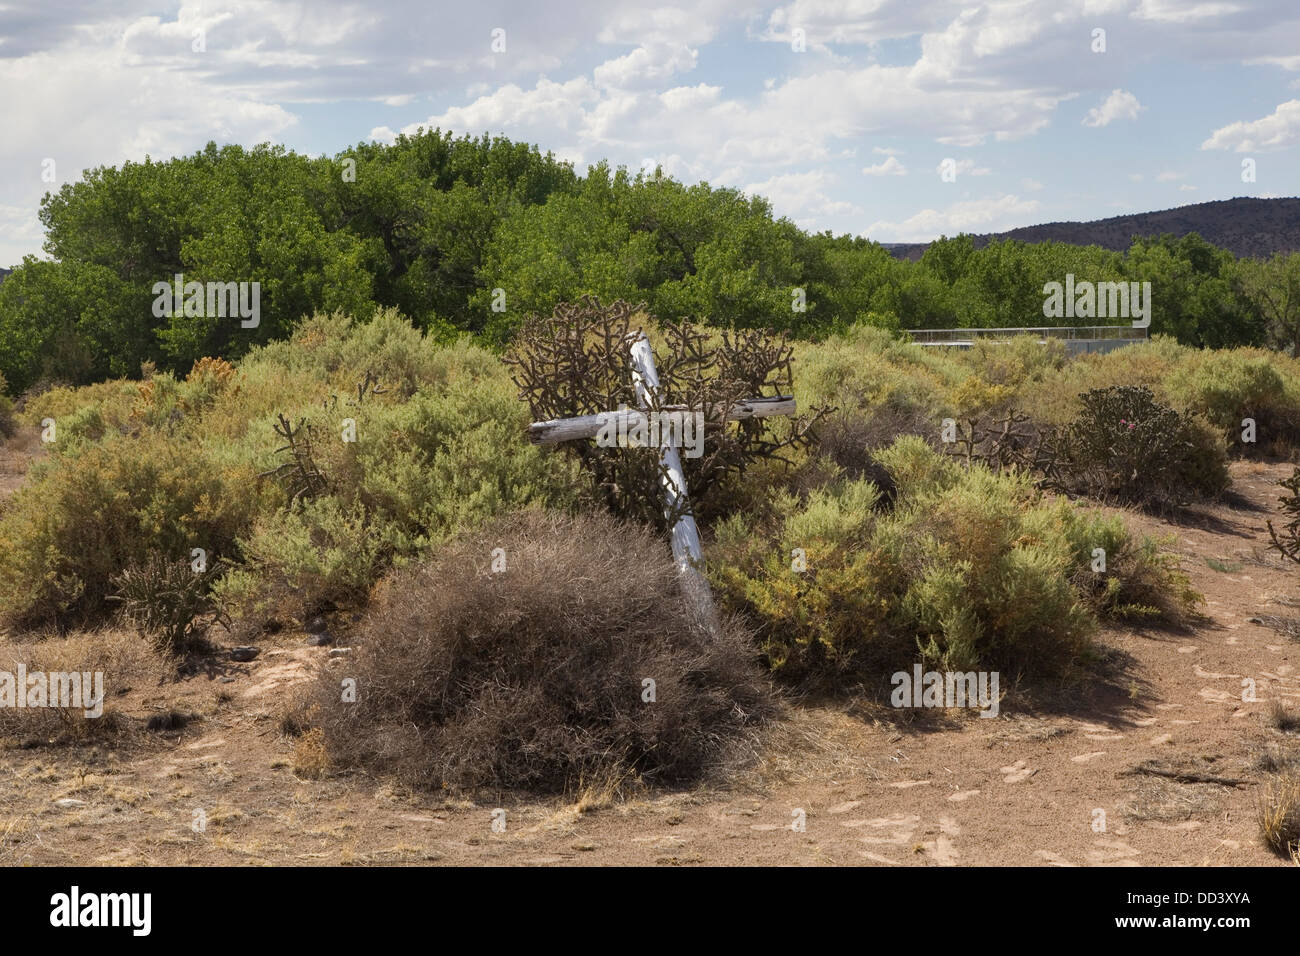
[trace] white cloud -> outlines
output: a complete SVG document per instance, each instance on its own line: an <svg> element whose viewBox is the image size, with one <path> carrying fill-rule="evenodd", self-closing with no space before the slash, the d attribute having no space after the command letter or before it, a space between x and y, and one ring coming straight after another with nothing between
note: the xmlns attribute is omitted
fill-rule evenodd
<svg viewBox="0 0 1300 956"><path fill-rule="evenodd" d="M1288 71L1300 70L1300 55L1292 55L1290 56L1265 56L1249 58L1243 62L1247 65L1274 65Z"/></svg>
<svg viewBox="0 0 1300 956"><path fill-rule="evenodd" d="M35 13L0 0L0 96L7 105L0 168L20 171L0 183L0 205L34 209L43 189L31 157L55 156L62 181L95 164L189 152L211 139L249 143L292 139L306 122L312 150L353 142L366 130L384 142L417 125L435 125L461 133L500 132L581 163L604 158L636 168L644 156L661 157L670 175L728 185L768 186L791 216L843 216L870 184L858 174L906 187L901 149L926 156L1025 139L1048 129L1063 103L1081 95L1096 103L1083 123L1093 128L1136 117L1144 109L1133 94L1110 87L1130 82L1133 50L1154 64L1252 64L1259 78L1284 84L1300 69L1300 10L1292 0L846 0L671 0L567 0L564 10L492 0L457 7L402 0L381 6L343 0L224 0L219 6L188 0L159 5L153 0L70 0ZM1283 103L1272 116L1216 129L1203 149L1280 149L1300 137L1294 106ZM894 187L877 217L907 224L912 194ZM993 200L973 200L927 216L979 216ZM1109 55L1090 53L1090 30L1100 23L1111 31ZM780 48L795 25L807 30L809 56ZM352 107L326 112L306 104L374 105L374 115L358 121ZM490 29L499 24L507 30L508 53L492 54ZM31 247L9 229L0 235L0 251ZM976 178L991 171L964 159L958 173ZM1034 168L1009 149L1004 167ZM205 53L191 50L195 29L204 30ZM1037 193L1043 185L1026 177L1021 193ZM843 180L813 178L813 166ZM1151 162L1181 164L1174 154Z"/></svg>
<svg viewBox="0 0 1300 956"><path fill-rule="evenodd" d="M402 130L410 134L420 126L437 127L475 134L487 131L494 132L516 128L552 131L552 138L563 138L565 133L575 131L584 119L584 104L600 102L601 95L584 76L561 83L555 83L542 77L532 89L524 89L511 83L462 107L453 107L421 123L409 125Z"/></svg>
<svg viewBox="0 0 1300 956"><path fill-rule="evenodd" d="M1131 15L1135 19L1156 21L1164 23L1188 23L1208 19L1217 18L1244 10L1240 4L1219 2L1189 3L1185 0L1143 0Z"/></svg>
<svg viewBox="0 0 1300 956"><path fill-rule="evenodd" d="M594 71L594 79L597 86L623 89L652 87L675 74L695 69L698 53L683 44L669 43L655 43L640 46L630 53L597 66Z"/></svg>
<svg viewBox="0 0 1300 956"><path fill-rule="evenodd" d="M954 235L960 232L997 232L1024 225L1040 205L1036 200L1025 200L1013 195L1003 195L995 197L957 202L942 210L928 208L902 221L876 221L865 230L865 235L878 241L891 242L923 242L935 239L942 235Z"/></svg>
<svg viewBox="0 0 1300 956"><path fill-rule="evenodd" d="M86 50L74 57L42 52L0 61L0 101L8 104L4 118L4 135L0 137L0 168L7 172L0 182L0 204L36 211L42 194L77 178L88 168L188 153L209 141L255 143L279 140L299 119L279 104L264 102L244 91L212 89L198 75L142 65L127 69L121 48ZM7 225L0 229L0 264L7 266L40 247L39 234ZM56 183L41 181L41 160L55 159Z"/></svg>
<svg viewBox="0 0 1300 956"><path fill-rule="evenodd" d="M822 170L781 174L764 181L745 186L743 190L746 194L766 197L771 203L776 214L794 217L798 223L812 225L815 221L812 217L854 213L860 211L853 204L831 198L830 193L836 183L834 175Z"/></svg>
<svg viewBox="0 0 1300 956"><path fill-rule="evenodd" d="M602 15L596 14L595 19L604 24L596 36L599 43L614 44L678 43L694 45L707 43L714 39L720 23L729 17L734 7L723 0L704 0L684 6L613 4L614 9Z"/></svg>
<svg viewBox="0 0 1300 956"><path fill-rule="evenodd" d="M1215 130L1201 145L1201 150L1218 149L1232 149L1238 152L1270 150L1289 146L1300 140L1300 100L1291 100L1279 105L1272 114L1253 121L1238 121Z"/></svg>
<svg viewBox="0 0 1300 956"><path fill-rule="evenodd" d="M884 176L888 175L899 176L907 175L907 169L895 156L889 156L883 162L865 167L861 171L864 175L873 176Z"/></svg>
<svg viewBox="0 0 1300 956"><path fill-rule="evenodd" d="M1186 177L1184 173L1172 171L1161 171L1156 177L1156 182L1172 182Z"/></svg>
<svg viewBox="0 0 1300 956"><path fill-rule="evenodd" d="M0 205L0 232L11 242L26 242L34 246L39 245L43 235L43 228L35 212L35 206L24 207L7 205Z"/></svg>
<svg viewBox="0 0 1300 956"><path fill-rule="evenodd" d="M1091 127L1103 127L1118 119L1136 120L1139 112L1144 109L1134 95L1121 89L1115 89L1099 106L1090 109L1082 124Z"/></svg>
<svg viewBox="0 0 1300 956"><path fill-rule="evenodd" d="M794 28L803 28L810 49L825 51L827 44L843 44L870 45L884 40L910 36L937 27L961 10L963 4L954 0L934 0L928 3L901 3L888 0L795 0L771 12L760 39L789 44Z"/></svg>

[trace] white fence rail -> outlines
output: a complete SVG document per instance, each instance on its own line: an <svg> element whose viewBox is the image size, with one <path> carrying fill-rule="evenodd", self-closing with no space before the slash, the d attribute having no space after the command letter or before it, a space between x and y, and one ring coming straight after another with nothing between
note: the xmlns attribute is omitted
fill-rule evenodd
<svg viewBox="0 0 1300 956"><path fill-rule="evenodd" d="M933 329L908 330L912 341L924 347L942 347L969 348L977 341L1004 343L1017 336L1028 335L1037 337L1040 341L1063 340L1068 354L1096 351L1107 351L1147 339L1147 329L1124 326L989 328Z"/></svg>

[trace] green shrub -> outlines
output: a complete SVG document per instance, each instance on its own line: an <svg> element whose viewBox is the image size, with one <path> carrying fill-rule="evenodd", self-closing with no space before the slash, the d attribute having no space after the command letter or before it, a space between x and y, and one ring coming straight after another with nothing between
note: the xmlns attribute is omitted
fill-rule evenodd
<svg viewBox="0 0 1300 956"><path fill-rule="evenodd" d="M21 419L30 426L41 427L44 419L53 419L55 423L55 441L50 447L56 453L75 451L87 442L98 442L107 436L127 432L131 423L131 412L138 395L137 383L116 380L78 388L57 386L28 398Z"/></svg>
<svg viewBox="0 0 1300 956"><path fill-rule="evenodd" d="M987 339L976 339L971 348L958 352L956 358L968 366L983 380L991 384L1018 390L1028 383L1043 381L1058 372L1067 363L1064 341L1057 339L1038 340L1037 336L1027 334L1014 336L1007 342L993 342Z"/></svg>
<svg viewBox="0 0 1300 956"><path fill-rule="evenodd" d="M870 481L852 480L812 491L804 502L787 493L776 498L766 523L735 514L716 526L716 541L708 548L708 574L725 609L746 614L757 624L760 646L769 667L787 677L832 677L864 671L898 657L907 644L896 619L902 576L892 551L874 546L876 523L873 511L879 492Z"/></svg>
<svg viewBox="0 0 1300 956"><path fill-rule="evenodd" d="M460 530L529 503L565 507L575 495L572 469L561 457L538 450L526 441L527 410L499 359L465 341L439 347L390 310L363 324L337 314L304 320L291 340L253 350L236 368L218 359L199 359L184 379L146 369L145 380L111 382L79 389L54 388L32 397L24 414L35 423L48 416L56 420L55 456L35 466L28 487L11 501L0 524L0 614L20 622L67 621L100 615L114 576L154 555L179 555L198 545L229 560L230 570L215 589L222 602L235 612L293 614L296 609L363 600L371 584L390 564L411 558ZM326 480L311 489L316 500L285 510L286 495L265 474L285 461L275 427L279 413L315 428L313 455ZM356 423L356 442L342 441L341 424L348 417Z"/></svg>
<svg viewBox="0 0 1300 956"><path fill-rule="evenodd" d="M910 572L904 603L909 630L916 634L922 661L943 670L991 669L1029 678L1060 677L1070 672L1087 654L1092 622L1070 582L1073 554L1052 504L1044 504L1027 477L1016 474L995 475L976 466L948 487L932 479L921 486L926 489L903 499L883 524L900 555L899 563Z"/></svg>
<svg viewBox="0 0 1300 956"><path fill-rule="evenodd" d="M1222 430L1230 448L1240 452L1251 448L1241 441L1244 418L1255 419L1257 446L1287 449L1300 445L1300 382L1296 382L1296 363L1283 357L1257 350L1237 349L1229 351L1205 353L1172 373L1167 381L1167 388L1172 398L1183 407L1201 414L1213 425ZM1280 369L1286 369L1286 378Z"/></svg>
<svg viewBox="0 0 1300 956"><path fill-rule="evenodd" d="M325 482L315 500L295 502L291 509L261 516L251 535L240 542L247 563L224 577L216 591L231 614L260 619L307 615L324 606L362 603L370 586L390 564L412 558L455 533L531 503L563 508L572 502L576 485L571 464L529 444L525 436L526 412L498 365L494 379L453 376L441 387L422 388L406 401L397 396L334 408L333 419L315 409L304 420L313 427L312 457ZM337 426L344 416L355 419L355 442L344 442ZM255 426L269 448L275 443L269 420Z"/></svg>
<svg viewBox="0 0 1300 956"><path fill-rule="evenodd" d="M1151 339L1105 353L1088 353L1071 358L1054 373L1045 375L1041 380L1025 382L1015 402L1018 406L1031 411L1036 421L1047 425L1066 426L1082 412L1080 396L1092 390L1116 386L1148 386L1158 401L1169 403L1169 397L1165 392L1164 383L1170 374L1191 356L1200 353L1179 344L1170 336L1154 335Z"/></svg>
<svg viewBox="0 0 1300 956"><path fill-rule="evenodd" d="M1062 512L1066 530L1074 550L1073 583L1099 618L1117 621L1175 624L1190 620L1204 599L1193 589L1176 553L1166 549L1174 539L1160 540L1145 536L1135 541L1120 517L1074 507Z"/></svg>
<svg viewBox="0 0 1300 956"><path fill-rule="evenodd" d="M102 617L113 577L126 568L144 562L151 554L186 555L195 547L205 548L212 560L232 554L236 539L249 529L259 501L252 472L222 471L195 453L194 447L162 438L138 439L116 437L100 445L89 445L76 455L55 458L13 496L0 517L0 618L21 625L80 623Z"/></svg>
<svg viewBox="0 0 1300 956"><path fill-rule="evenodd" d="M1076 557L1056 504L1044 504L1026 477L993 474L980 467L965 471L912 435L877 454L898 488L892 511L874 510L877 491L869 482L845 481L810 494L804 502L787 495L779 501L772 520L735 517L720 526L710 553L709 575L725 608L754 618L768 665L789 678L818 682L878 678L919 661L945 669L998 668L1026 676L1056 676L1068 672L1087 652L1092 619L1071 582ZM793 560L794 549L802 549L805 565L801 572Z"/></svg>
<svg viewBox="0 0 1300 956"><path fill-rule="evenodd" d="M0 373L0 439L11 437L16 432L17 424L13 409L13 403L6 394L7 384L2 373Z"/></svg>
<svg viewBox="0 0 1300 956"><path fill-rule="evenodd" d="M886 470L903 498L914 499L930 494L944 491L954 486L960 479L961 469L955 462L936 451L934 447L919 436L902 436L886 447L877 452L874 457Z"/></svg>
<svg viewBox="0 0 1300 956"><path fill-rule="evenodd" d="M292 617L302 618L333 605L355 605L363 600L388 554L391 541L390 528L369 523L362 508L348 507L329 497L296 503L290 510L275 512L259 519L251 535L239 541L244 564L225 575L215 586L216 597L227 613L241 618L282 621Z"/></svg>

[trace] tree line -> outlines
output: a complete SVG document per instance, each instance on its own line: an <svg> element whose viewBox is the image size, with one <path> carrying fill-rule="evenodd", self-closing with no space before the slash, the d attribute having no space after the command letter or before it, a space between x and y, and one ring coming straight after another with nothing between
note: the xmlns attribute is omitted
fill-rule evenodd
<svg viewBox="0 0 1300 956"><path fill-rule="evenodd" d="M332 157L307 157L277 146L208 146L188 157L96 168L44 197L40 211L48 260L27 256L0 285L0 370L14 392L48 379L78 384L137 373L142 362L183 371L203 355L236 359L255 345L283 337L302 315L339 310L367 317L378 307L396 307L422 329L447 339L468 332L493 345L504 344L527 317L584 295L647 302L652 313L730 327L764 327L817 338L860 322L890 328L1011 327L1094 323L1043 317L1044 285L1073 273L1078 279L1152 283L1152 331L1194 346L1270 345L1300 350L1300 253L1264 261L1239 259L1194 235L1135 238L1127 252L1049 242L993 241L978 250L969 235L940 239L916 262L895 260L883 246L860 237L805 232L774 213L764 198L598 163L582 175L549 153L504 138L422 130L390 144L364 143ZM260 317L255 326L174 304L160 311L155 285L180 282L260 284Z"/></svg>

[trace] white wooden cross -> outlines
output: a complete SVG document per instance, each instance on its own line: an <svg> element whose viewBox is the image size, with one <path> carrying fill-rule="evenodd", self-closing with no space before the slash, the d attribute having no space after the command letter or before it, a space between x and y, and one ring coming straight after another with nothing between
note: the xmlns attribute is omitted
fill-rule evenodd
<svg viewBox="0 0 1300 956"><path fill-rule="evenodd" d="M707 582L698 568L702 555L698 528L687 498L687 488L678 447L664 441L660 446L660 458L663 466L662 481L665 517L677 519L671 530L671 544L684 591L699 622L716 633L719 625L717 614ZM655 395L660 386L651 346L643 332L628 336L630 365L639 409L622 409L576 417L532 423L529 428L530 440L536 444L549 444L596 437L602 430L612 426L620 434L634 433L650 427L645 413L655 407ZM778 396L743 400L732 405L727 420L741 420L794 414L797 402L791 397ZM687 412L686 405L658 406L663 412Z"/></svg>

